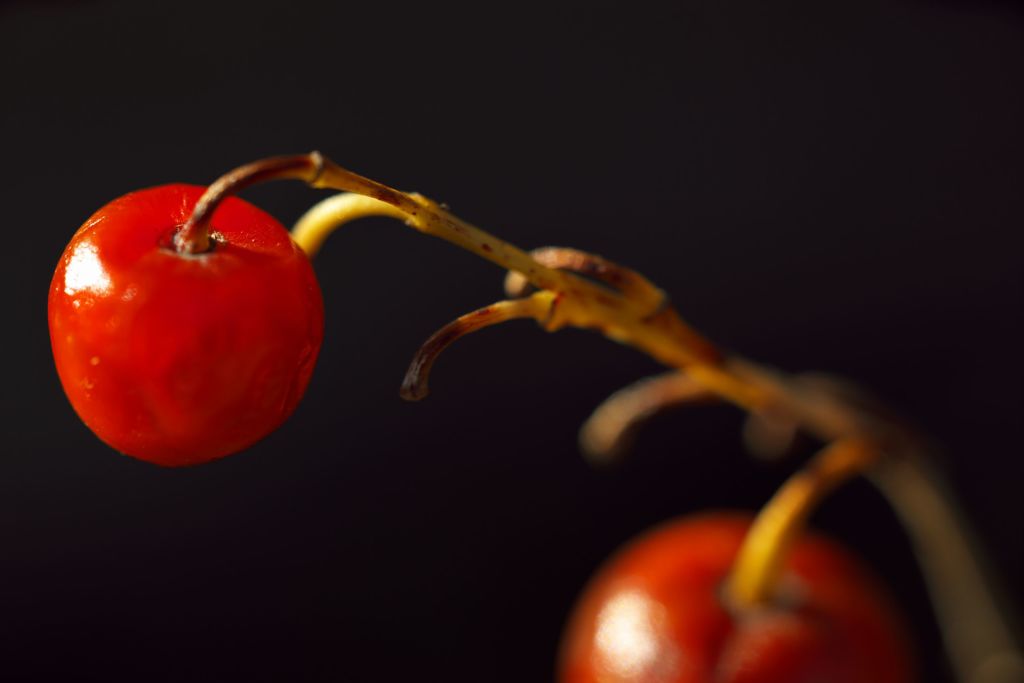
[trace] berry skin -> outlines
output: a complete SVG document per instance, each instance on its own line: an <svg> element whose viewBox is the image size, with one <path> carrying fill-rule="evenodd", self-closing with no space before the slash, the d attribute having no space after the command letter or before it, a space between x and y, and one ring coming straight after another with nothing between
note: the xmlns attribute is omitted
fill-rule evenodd
<svg viewBox="0 0 1024 683"><path fill-rule="evenodd" d="M173 236L190 215L204 188L174 183L125 195L100 209L76 232L59 260L51 285L48 304L50 334L57 371L69 400L81 419L101 440L125 454L165 466L191 465L208 461L245 449L275 429L294 411L309 381L323 338L323 305L320 290L309 260L275 219L243 200L229 197L214 214L211 226L212 250L196 255L182 255L173 247Z"/></svg>
<svg viewBox="0 0 1024 683"><path fill-rule="evenodd" d="M776 604L740 611L730 609L721 591L751 521L747 516L719 514L678 520L658 528L627 546L596 575L575 607L562 645L560 679L564 683L845 683L908 683L914 680L914 670L902 621L873 578L844 550L819 536L803 536L789 554Z"/></svg>

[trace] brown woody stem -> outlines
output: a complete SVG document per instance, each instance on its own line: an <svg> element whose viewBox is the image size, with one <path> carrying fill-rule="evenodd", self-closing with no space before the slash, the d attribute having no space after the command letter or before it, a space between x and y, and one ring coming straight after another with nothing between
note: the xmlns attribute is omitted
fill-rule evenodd
<svg viewBox="0 0 1024 683"><path fill-rule="evenodd" d="M548 292L539 292L528 298L498 302L459 317L436 332L421 346L411 362L401 387L400 394L405 400L417 401L426 397L429 393L428 382L432 366L441 353L456 340L466 335L484 328L514 319L531 318L543 324L549 318L556 299Z"/></svg>
<svg viewBox="0 0 1024 683"><path fill-rule="evenodd" d="M214 182L201 197L188 220L175 237L174 244L179 253L188 254L204 253L210 249L209 224L214 212L223 200L247 187L264 182L281 179L299 179L311 184L315 182L323 167L323 158L317 151L304 155L275 157L261 160L235 169Z"/></svg>

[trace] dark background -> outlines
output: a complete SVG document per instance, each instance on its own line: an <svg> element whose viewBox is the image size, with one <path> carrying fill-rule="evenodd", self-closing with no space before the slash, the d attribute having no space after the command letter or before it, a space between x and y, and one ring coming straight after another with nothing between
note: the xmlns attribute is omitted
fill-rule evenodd
<svg viewBox="0 0 1024 683"><path fill-rule="evenodd" d="M0 3L0 114L3 126L5 366L0 491L0 680L126 681L347 680L550 681L562 622L585 579L622 542L661 520L707 508L757 508L796 465L753 462L740 448L737 409L704 407L665 416L643 433L633 460L614 470L594 471L576 453L576 428L608 393L659 368L640 354L583 331L547 335L523 321L465 339L437 364L431 399L413 406L399 401L396 386L413 351L437 326L500 297L501 274L488 264L384 220L368 220L333 237L316 261L328 313L325 345L308 395L285 427L242 455L192 469L164 470L117 455L79 424L52 369L45 314L48 279L68 237L93 210L126 191L171 181L205 183L245 160L317 148L353 170L449 203L457 214L525 247L564 243L604 254L644 271L670 292L684 316L726 347L786 370L829 370L857 379L931 433L946 450L939 457L1019 606L1024 565L1021 348L1024 14L1010 3L905 2L707 2L551 4L402 9L382 3L208 5L200 2ZM881 497L855 482L826 502L815 523L859 551L891 584L914 624L929 681L947 678L935 627L907 541ZM321 196L294 183L248 190L246 196L289 224Z"/></svg>

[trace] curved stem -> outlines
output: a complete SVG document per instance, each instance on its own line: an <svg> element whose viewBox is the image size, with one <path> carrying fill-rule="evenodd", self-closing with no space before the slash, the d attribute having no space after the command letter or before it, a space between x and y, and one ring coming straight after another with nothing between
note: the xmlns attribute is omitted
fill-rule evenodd
<svg viewBox="0 0 1024 683"><path fill-rule="evenodd" d="M783 561L793 543L803 531L809 516L818 503L838 485L862 472L879 458L879 451L871 443L855 439L847 439L834 442L821 451L809 465L790 477L757 516L742 545L728 582L727 595L734 605L742 609L769 602L773 597L773 590L777 585Z"/></svg>
<svg viewBox="0 0 1024 683"><path fill-rule="evenodd" d="M377 216L386 216L402 220L406 216L401 210L379 200L359 194L343 192L327 198L315 205L299 218L291 231L292 238L310 258L316 255L329 235L341 224L364 217Z"/></svg>
<svg viewBox="0 0 1024 683"><path fill-rule="evenodd" d="M636 430L645 422L657 414L672 407L716 399L714 394L687 374L679 371L671 371L660 375L646 378L619 390L610 396L594 411L581 428L579 436L580 445L584 453L594 462L606 463L615 459L625 452Z"/></svg>
<svg viewBox="0 0 1024 683"><path fill-rule="evenodd" d="M872 471L871 479L886 497L908 531L924 576L953 667L961 681L973 683L1012 683L1024 680L1024 652L1014 638L1009 616L999 607L1006 604L986 570L970 529L939 477L915 457L888 458Z"/></svg>
<svg viewBox="0 0 1024 683"><path fill-rule="evenodd" d="M189 219L175 237L174 243L179 253L194 254L206 252L210 249L209 222L215 210L224 199L251 185L278 179L300 179L308 183L314 183L322 168L323 158L317 151L304 155L275 157L261 160L238 168L226 174L210 185L197 203Z"/></svg>
<svg viewBox="0 0 1024 683"><path fill-rule="evenodd" d="M419 401L428 395L428 381L433 364L442 352L457 339L475 331L514 319L531 318L542 324L550 319L557 298L551 293L546 291L537 293L528 298L503 301L498 302L461 316L436 332L423 344L414 357L407 371L400 392L403 398L410 401Z"/></svg>

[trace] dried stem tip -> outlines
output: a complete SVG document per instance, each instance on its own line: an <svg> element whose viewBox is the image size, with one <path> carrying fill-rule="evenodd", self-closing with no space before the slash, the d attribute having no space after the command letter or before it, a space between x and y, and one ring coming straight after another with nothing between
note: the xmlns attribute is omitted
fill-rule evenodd
<svg viewBox="0 0 1024 683"><path fill-rule="evenodd" d="M428 383L429 377L433 364L441 353L456 340L472 332L510 320L524 318L531 318L543 323L550 314L555 298L550 292L537 292L529 298L501 301L464 315L444 326L430 337L419 349L410 364L401 387L400 394L407 401L419 401L429 394Z"/></svg>

